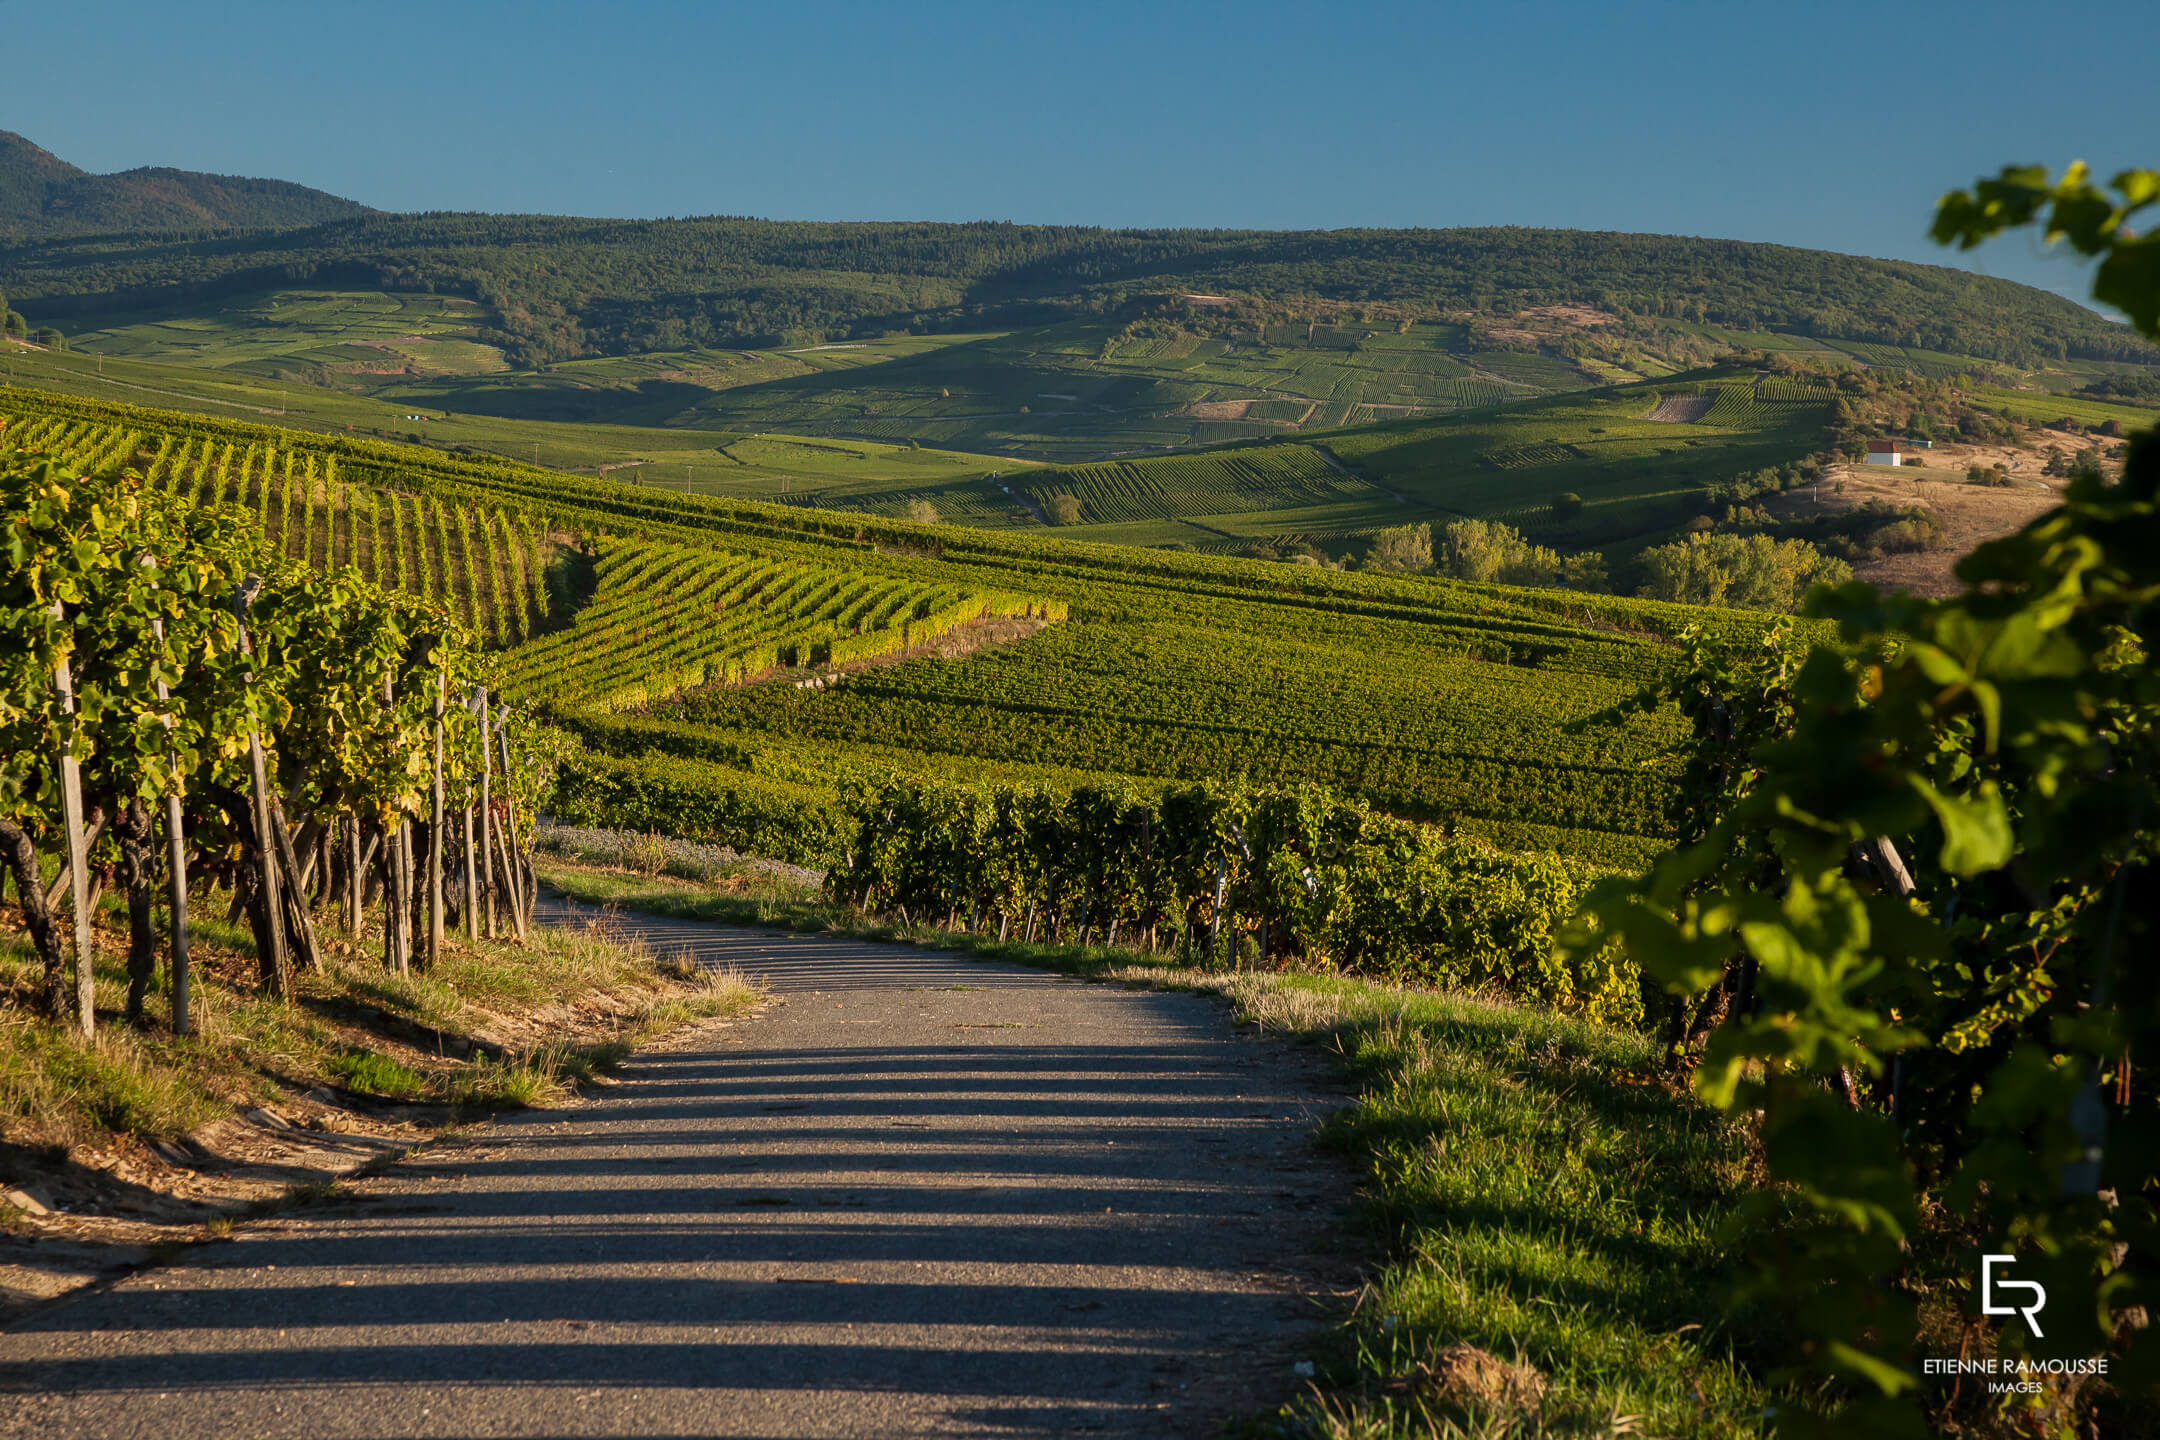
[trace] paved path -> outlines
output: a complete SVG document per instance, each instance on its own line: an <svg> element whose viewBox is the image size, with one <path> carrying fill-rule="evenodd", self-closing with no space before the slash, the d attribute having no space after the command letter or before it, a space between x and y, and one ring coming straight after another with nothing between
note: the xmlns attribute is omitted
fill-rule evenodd
<svg viewBox="0 0 2160 1440"><path fill-rule="evenodd" d="M683 947L769 977L779 1002L757 1019L704 1029L633 1060L602 1099L567 1111L531 1112L432 1148L344 1200L255 1225L174 1265L39 1312L0 1335L0 1436L69 1437L650 1436L1181 1435L1209 1433L1227 1410L1273 1406L1296 1391L1292 1369L1323 1317L1295 1270L1329 1235L1345 1181L1304 1142L1321 1111L1342 1101L1309 1051L1236 1033L1219 1005L906 949L639 920L661 950Z"/></svg>

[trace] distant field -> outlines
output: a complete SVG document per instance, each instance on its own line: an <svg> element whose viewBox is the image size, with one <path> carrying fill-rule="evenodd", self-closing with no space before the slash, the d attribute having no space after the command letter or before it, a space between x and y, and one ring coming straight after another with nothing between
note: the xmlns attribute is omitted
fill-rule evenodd
<svg viewBox="0 0 2160 1440"><path fill-rule="evenodd" d="M1364 475L1432 511L1506 521L1545 543L1606 546L1678 525L1694 512L1702 485L1802 457L1818 448L1829 395L1772 378L1759 386L1735 379L1639 384L1453 417L1417 420L1312 436ZM1673 424L1645 419L1659 398L1682 390L1715 393L1709 413L1695 423ZM1580 516L1563 524L1552 515L1552 501L1564 492L1577 494L1586 502Z"/></svg>
<svg viewBox="0 0 2160 1440"><path fill-rule="evenodd" d="M487 312L473 302L452 297L363 291L293 290L191 303L184 312L161 310L106 316L102 325L70 337L75 350L105 356L156 360L214 369L228 369L265 378L373 390L390 378L414 374L477 375L508 369L499 349L479 342L478 332Z"/></svg>
<svg viewBox="0 0 2160 1440"><path fill-rule="evenodd" d="M2157 413L2151 408L2106 401L2087 396L2058 394L2038 395L2027 392L1985 388L1974 392L1985 403L2005 408L2021 420L2044 423L2067 417L2087 426L2096 426L2112 420L2120 423L2125 433L2154 426Z"/></svg>
<svg viewBox="0 0 2160 1440"><path fill-rule="evenodd" d="M1268 326L1264 336L1136 338L1107 322L1078 321L930 348L862 374L832 372L728 391L698 403L696 423L891 438L907 435L941 445L1051 459L1075 459L1269 436L1396 416L1480 407L1594 385L1602 378L1549 355L1471 349L1465 326L1422 322L1399 334L1395 327Z"/></svg>
<svg viewBox="0 0 2160 1440"><path fill-rule="evenodd" d="M1541 354L1477 349L1464 325L1419 322L1408 329L1277 325L1241 338L1134 338L1106 321L1075 321L1014 333L913 335L745 350L677 350L563 362L516 372L483 336L494 317L482 306L443 296L307 289L222 299L176 311L121 312L70 338L77 353L174 364L382 398L410 409L512 420L765 430L905 442L1039 459L1089 459L1115 453L1166 449L1480 406L1582 388L1613 376Z"/></svg>
<svg viewBox="0 0 2160 1440"><path fill-rule="evenodd" d="M792 503L827 490L891 489L899 494L979 479L990 470L1024 468L1027 463L875 442L759 436L663 427L497 417L432 407L415 410L412 400L277 381L248 373L77 353L51 354L15 343L0 351L0 376L17 385L127 404L166 407L329 434L382 439L479 452L675 490ZM606 361L596 365L626 367L641 361Z"/></svg>
<svg viewBox="0 0 2160 1440"><path fill-rule="evenodd" d="M1684 496L1739 472L1808 454L1819 438L1821 407L1770 382L1698 423L1678 426L1644 421L1658 394L1719 387L1719 381L1644 383L1350 428L1275 430L1276 442L1045 469L1023 460L834 436L522 419L445 410L407 411L408 401L270 381L248 374L12 347L6 363L16 381L126 403L181 407L253 421L477 451L684 493L827 507L893 518L927 502L941 521L998 530L1043 528L1051 495L1071 491L1083 506L1070 538L1223 550L1262 540L1298 539L1329 546L1385 526L1471 515L1510 520L1551 543L1600 544L1679 523ZM684 356L564 364L540 379L551 386L680 384L660 373ZM833 375L874 375L967 352L973 344L895 346L907 354ZM1549 500L1565 490L1584 496L1586 515L1568 528L1550 523ZM1354 474L1333 470L1306 437L1336 454Z"/></svg>
<svg viewBox="0 0 2160 1440"><path fill-rule="evenodd" d="M1503 520L1551 544L1603 547L1670 531L1700 510L1702 489L1747 471L1799 459L1818 449L1831 392L1824 385L1745 373L1658 384L1641 383L1447 416L1428 417L1170 455L1044 468L903 493L881 484L822 489L819 503L889 515L902 515L907 499L928 499L943 519L992 528L1036 526L1061 494L1079 502L1079 519L1056 534L1108 543L1232 550L1256 541L1296 540L1341 550L1349 539L1387 526L1471 517ZM1664 395L1700 392L1708 411L1693 423L1671 424L1644 419ZM1583 514L1564 524L1553 519L1552 500L1569 491L1584 498Z"/></svg>

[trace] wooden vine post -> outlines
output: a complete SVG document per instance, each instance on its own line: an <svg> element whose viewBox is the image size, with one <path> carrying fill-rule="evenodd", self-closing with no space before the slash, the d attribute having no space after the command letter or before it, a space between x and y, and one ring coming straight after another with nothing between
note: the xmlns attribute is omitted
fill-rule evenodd
<svg viewBox="0 0 2160 1440"><path fill-rule="evenodd" d="M463 892L462 917L465 936L468 942L475 941L479 937L478 907L478 883L475 858L475 808L469 799L462 812L461 834L463 857Z"/></svg>
<svg viewBox="0 0 2160 1440"><path fill-rule="evenodd" d="M506 793L503 857L505 864L505 878L511 889L511 911L517 937L521 942L527 937L529 920L526 878L522 871L523 860L514 811L515 797L506 791L512 771L511 754L507 730L509 711L505 705L497 711L496 737L505 771Z"/></svg>
<svg viewBox="0 0 2160 1440"><path fill-rule="evenodd" d="M477 686L475 692L475 703L479 718L482 765L480 787L480 839L485 899L485 933L490 940L499 938L494 833L491 804L492 750L491 714L486 686Z"/></svg>
<svg viewBox="0 0 2160 1440"><path fill-rule="evenodd" d="M364 896L366 862L362 852L362 821L356 812L345 821L347 837L347 858L346 929L348 934L357 936L361 928Z"/></svg>
<svg viewBox="0 0 2160 1440"><path fill-rule="evenodd" d="M475 857L475 806L469 801L462 809L460 819L460 834L463 863L462 926L467 942L476 941L479 935L478 910L478 882ZM465 707L469 715L473 707L472 697L468 697Z"/></svg>
<svg viewBox="0 0 2160 1440"><path fill-rule="evenodd" d="M386 969L401 975L407 972L409 955L407 928L410 923L410 903L409 828L400 822L392 829L393 821L403 819L386 813L383 821L382 860L384 875L384 956ZM386 712L395 715L394 679L387 673L384 677L382 696Z"/></svg>
<svg viewBox="0 0 2160 1440"><path fill-rule="evenodd" d="M1213 903L1208 938L1208 962L1212 964L1219 951L1221 934L1224 922L1224 910L1227 892L1227 856L1218 856L1213 891Z"/></svg>
<svg viewBox="0 0 2160 1440"><path fill-rule="evenodd" d="M447 677L438 657L437 690L433 708L434 734L432 805L427 883L428 922L427 963L431 969L439 963L445 933L444 912L444 849L445 829L444 734Z"/></svg>
<svg viewBox="0 0 2160 1440"><path fill-rule="evenodd" d="M171 750L173 777L165 796L168 861L168 900L171 918L171 1006L174 1034L191 1034L191 982L189 946L186 855L179 757L176 747ZM161 719L170 741L176 724L169 710L170 697L166 683L160 678L154 684L162 712ZM164 631L162 617L152 620L153 634L163 647Z"/></svg>
<svg viewBox="0 0 2160 1440"><path fill-rule="evenodd" d="M85 836L80 770L71 725L59 753L64 824L67 844L76 958L78 1025L85 1038L95 1034L94 973L87 859L89 846ZM64 650L55 662L54 684L63 717L76 714L68 653ZM51 606L55 621L65 622L65 612L58 600Z"/></svg>
<svg viewBox="0 0 2160 1440"><path fill-rule="evenodd" d="M397 835L396 859L398 882L399 931L397 964L400 975L410 973L414 947L414 929L417 918L415 820L402 816Z"/></svg>
<svg viewBox="0 0 2160 1440"><path fill-rule="evenodd" d="M266 762L258 726L249 725L253 827L255 831L260 895L270 953L260 958L261 976L275 994L287 994L290 969L285 943L279 878ZM239 623L238 644L241 655L252 657L251 642L246 625L246 612L262 583L259 576L250 575L234 590L232 608ZM252 688L255 676L251 668L243 676L244 683Z"/></svg>

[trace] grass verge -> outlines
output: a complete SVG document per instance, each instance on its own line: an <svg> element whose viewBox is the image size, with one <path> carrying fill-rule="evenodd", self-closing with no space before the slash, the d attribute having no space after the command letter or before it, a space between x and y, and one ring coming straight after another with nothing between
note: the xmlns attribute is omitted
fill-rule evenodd
<svg viewBox="0 0 2160 1440"><path fill-rule="evenodd" d="M171 1141L231 1111L317 1088L393 1103L485 1110L558 1101L647 1039L696 1017L737 1013L757 1003L758 995L737 973L693 971L601 926L536 928L527 943L452 940L437 967L403 976L387 973L370 944L325 932L326 965L298 975L289 1001L266 997L255 983L255 962L247 935L210 920L194 926L194 1034L172 1035L162 972L141 1030L121 1020L126 991L124 919L109 908L98 918L95 975L100 1032L90 1040L30 1012L37 965L10 908L0 911L0 1140L33 1149L66 1148L121 1134Z"/></svg>
<svg viewBox="0 0 2160 1440"><path fill-rule="evenodd" d="M1718 1437L1761 1433L1776 1396L1760 1379L1778 1350L1762 1316L1727 1310L1735 1256L1752 1242L1729 1222L1756 1173L1745 1133L1666 1084L1646 1039L1487 997L1400 989L1333 975L1198 970L1133 952L997 942L990 938L895 926L821 901L809 890L783 901L671 877L602 870L543 859L542 878L570 899L676 917L781 926L950 949L1097 978L1220 993L1246 1022L1328 1048L1357 1082L1360 1097L1322 1133L1364 1172L1361 1222L1376 1232L1387 1258L1338 1326L1335 1348L1308 1397L1268 1425L1272 1433L1327 1437L1637 1435Z"/></svg>

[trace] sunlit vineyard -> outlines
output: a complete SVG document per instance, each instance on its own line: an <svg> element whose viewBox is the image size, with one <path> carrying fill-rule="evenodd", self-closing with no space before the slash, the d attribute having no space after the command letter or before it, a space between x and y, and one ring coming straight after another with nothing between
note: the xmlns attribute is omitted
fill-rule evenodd
<svg viewBox="0 0 2160 1440"><path fill-rule="evenodd" d="M511 691L573 723L590 748L563 772L586 814L629 813L703 837L830 859L843 788L891 779L996 780L1062 789L1110 776L1145 782L1310 783L1513 849L1556 851L1611 865L1636 864L1663 845L1667 785L1660 725L1585 723L1667 664L1670 636L1688 622L1751 635L1761 618L1565 592L1525 591L1058 540L1054 533L931 528L870 515L716 499L396 446L11 392L2 403L24 435L144 470L161 491L245 510L288 552L319 567L352 564L398 590L450 601L505 644ZM1152 486L1200 485L1205 469L1282 497L1372 490L1377 514L1399 513L1390 493L1343 476L1307 445L1288 443L1085 469L1086 504L1145 506ZM923 642L972 624L980 633L947 655ZM1463 434L1465 461L1492 448L1489 427ZM1587 408L1583 420L1615 429L1612 411L1633 399ZM1609 436L1585 427L1565 448L1595 451ZM1519 473L1484 469L1496 485L1520 493ZM558 568L541 576L543 545Z"/></svg>
<svg viewBox="0 0 2160 1440"><path fill-rule="evenodd" d="M133 465L154 488L194 504L231 506L253 513L268 539L293 559L324 570L350 566L376 586L440 603L491 646L513 645L527 638L546 613L549 544L543 523L529 514L495 505L451 503L381 484L349 484L337 457L307 437L269 432L261 439L226 439L180 427L155 434L92 420L0 410L9 421L8 443L93 475Z"/></svg>
<svg viewBox="0 0 2160 1440"><path fill-rule="evenodd" d="M571 627L529 644L514 654L505 680L509 690L563 705L619 710L660 700L688 688L740 684L782 667L844 666L930 643L968 621L994 617L1063 618L1063 603L986 590L939 585L866 573L860 569L673 545L615 541L599 558L597 591Z"/></svg>
<svg viewBox="0 0 2160 1440"><path fill-rule="evenodd" d="M1765 375L1756 384L1757 398L1764 401L1813 404L1818 405L1826 403L1834 398L1835 392L1826 380L1815 377L1804 377Z"/></svg>
<svg viewBox="0 0 2160 1440"><path fill-rule="evenodd" d="M1746 383L1736 383L1716 387L1716 400L1696 424L1735 429L1768 429L1802 420L1820 412L1822 406L1829 397L1827 391L1801 394L1792 399L1771 398L1762 388Z"/></svg>
<svg viewBox="0 0 2160 1440"><path fill-rule="evenodd" d="M1026 491L1039 505L1062 493L1080 500L1082 522L1099 523L1174 518L1185 515L1292 508L1374 498L1375 487L1328 466L1308 445L1282 444L1202 454L1101 463L1028 473Z"/></svg>

